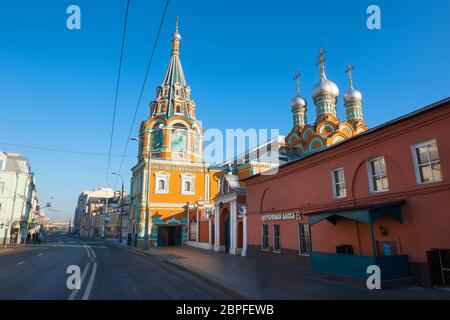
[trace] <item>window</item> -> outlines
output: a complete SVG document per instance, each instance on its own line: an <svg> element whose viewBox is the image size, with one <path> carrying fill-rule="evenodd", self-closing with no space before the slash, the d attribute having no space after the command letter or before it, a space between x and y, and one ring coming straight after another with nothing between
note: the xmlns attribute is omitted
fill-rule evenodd
<svg viewBox="0 0 450 320"><path fill-rule="evenodd" d="M418 184L433 182L442 180L440 161L438 151L436 140L432 140L427 142L414 145L412 148L415 165L416 178Z"/></svg>
<svg viewBox="0 0 450 320"><path fill-rule="evenodd" d="M155 173L155 193L160 194L167 194L168 192L169 176L168 174L159 172L160 173Z"/></svg>
<svg viewBox="0 0 450 320"><path fill-rule="evenodd" d="M194 176L189 174L183 174L182 176L181 174L182 182L182 187L181 194L186 195L192 195L195 193L194 190Z"/></svg>
<svg viewBox="0 0 450 320"><path fill-rule="evenodd" d="M165 189L165 180L161 179L159 180L158 181L158 191L164 191Z"/></svg>
<svg viewBox="0 0 450 320"><path fill-rule="evenodd" d="M0 194L3 194L4 193L5 183L6 182L0 182Z"/></svg>
<svg viewBox="0 0 450 320"><path fill-rule="evenodd" d="M346 191L344 174L344 170L343 168L339 168L331 171L332 175L333 193L334 198L341 198L346 197Z"/></svg>
<svg viewBox="0 0 450 320"><path fill-rule="evenodd" d="M0 160L0 170L3 170L4 168L4 166L5 160L1 159Z"/></svg>
<svg viewBox="0 0 450 320"><path fill-rule="evenodd" d="M274 226L273 224L274 241L273 239L274 243L273 251L278 253L281 252L281 244L280 229L280 225L276 224Z"/></svg>
<svg viewBox="0 0 450 320"><path fill-rule="evenodd" d="M379 157L374 159L373 159L368 162L369 180L370 192L380 192L389 190L387 173L385 161L384 157Z"/></svg>
<svg viewBox="0 0 450 320"><path fill-rule="evenodd" d="M183 113L182 108L180 104L177 104L175 108L175 113L180 114L182 114Z"/></svg>
<svg viewBox="0 0 450 320"><path fill-rule="evenodd" d="M299 237L299 254L304 255L309 255L311 250L310 229L308 224L299 223L298 225Z"/></svg>
<svg viewBox="0 0 450 320"><path fill-rule="evenodd" d="M269 249L269 226L265 224L263 225L262 226L262 250L268 251Z"/></svg>

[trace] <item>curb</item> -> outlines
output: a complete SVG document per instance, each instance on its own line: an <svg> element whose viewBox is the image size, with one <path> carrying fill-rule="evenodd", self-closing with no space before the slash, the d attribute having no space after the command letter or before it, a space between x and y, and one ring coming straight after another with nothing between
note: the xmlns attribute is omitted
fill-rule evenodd
<svg viewBox="0 0 450 320"><path fill-rule="evenodd" d="M220 290L225 293L238 300L250 300L253 299L243 293L239 292L240 290L224 285L213 279L200 273L193 269L174 262L167 260L149 252L146 252L140 249L126 246L117 246L127 250L135 253L140 255L149 256L157 259L163 262L189 274L201 280L207 284L215 288Z"/></svg>

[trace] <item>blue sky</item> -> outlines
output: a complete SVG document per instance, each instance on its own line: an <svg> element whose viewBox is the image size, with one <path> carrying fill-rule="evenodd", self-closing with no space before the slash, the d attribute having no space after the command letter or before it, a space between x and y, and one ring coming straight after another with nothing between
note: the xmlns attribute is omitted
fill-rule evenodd
<svg viewBox="0 0 450 320"><path fill-rule="evenodd" d="M321 45L327 50L326 73L340 88L338 115L344 119L342 96L348 85L344 67L349 62L355 65L354 84L363 94L363 110L368 127L372 127L448 96L449 92L450 2L446 0L420 1L343 1L255 0L189 1L171 0L133 132L137 135L139 123L148 116L148 104L154 98L155 88L161 81L170 56L170 35L173 31L175 16L179 15L181 39L181 58L186 77L197 105L197 117L202 120L205 128L279 128L282 134L288 134L292 123L289 102L296 92L292 76L297 68L302 72L301 95L309 101L308 120L313 123L315 116L310 90L319 79L319 71L315 64L318 51ZM105 185L107 157L99 155L84 155L45 151L9 145L4 143L107 154L126 1L45 0L39 1L1 0L0 5L0 144L0 150L21 153L28 157L36 178L41 202L45 203L53 196L53 207L60 212L53 217L67 218L73 214L79 192ZM112 154L122 154L149 56L165 2L161 0L143 1L131 0ZM66 27L66 9L72 3L81 7L81 30L69 31ZM381 30L369 30L366 26L366 9L372 3L381 7ZM128 191L129 168L135 164L136 146L131 142L123 170ZM111 171L117 171L121 157L113 156L111 162Z"/></svg>

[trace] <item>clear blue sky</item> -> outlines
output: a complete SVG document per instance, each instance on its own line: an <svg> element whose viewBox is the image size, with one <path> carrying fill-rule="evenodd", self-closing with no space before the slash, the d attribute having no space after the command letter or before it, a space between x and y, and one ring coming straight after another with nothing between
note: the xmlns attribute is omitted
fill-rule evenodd
<svg viewBox="0 0 450 320"><path fill-rule="evenodd" d="M301 93L309 101L308 118L311 123L315 117L310 91L320 77L315 62L320 45L327 50L326 73L340 88L338 115L344 119L342 93L348 88L344 65L350 61L355 65L354 84L363 94L363 109L367 124L372 127L449 95L450 2L446 0L420 1L345 1L253 0L191 1L171 0L134 130L137 135L139 122L148 116L148 103L154 98L155 88L161 81L170 56L170 39L176 15L180 18L181 57L186 77L197 105L197 115L206 128L279 128L282 134L288 134L292 122L289 103L296 91L292 78L296 68L302 72ZM43 1L1 0L0 5L0 142L107 154L126 0L96 1L89 0ZM0 150L18 152L28 157L36 176L39 195L43 204L53 197L53 207L60 210L59 217L72 217L79 192L105 185L107 157L51 152L0 144ZM114 139L113 154L121 154L123 150L165 0L142 1L131 0ZM69 31L66 27L66 7L75 3L81 7L82 30ZM366 26L366 9L371 3L381 6L382 30L369 30ZM131 166L135 163L136 146L131 143L123 170L128 191ZM111 171L118 170L120 157L112 157Z"/></svg>

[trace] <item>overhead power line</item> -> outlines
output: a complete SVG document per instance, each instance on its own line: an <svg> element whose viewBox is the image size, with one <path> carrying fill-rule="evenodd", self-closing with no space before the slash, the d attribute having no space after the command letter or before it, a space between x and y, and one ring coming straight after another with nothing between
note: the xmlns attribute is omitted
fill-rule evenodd
<svg viewBox="0 0 450 320"><path fill-rule="evenodd" d="M55 148L50 147L36 146L22 144L18 144L5 142L0 142L0 145L4 145L13 147L17 147L31 149L43 151L54 152L62 153L75 154L93 156L98 156L107 157L110 155L106 153L100 153L84 151L71 150ZM111 157L122 157L122 154L111 154ZM129 158L135 158L135 156L129 156L131 155L125 157Z"/></svg>
<svg viewBox="0 0 450 320"><path fill-rule="evenodd" d="M117 79L116 86L114 106L113 113L112 123L110 137L110 143L109 148L107 165L106 180L106 186L108 186L109 177L110 173L110 164L114 133L116 113L119 88L122 64L125 39L129 7L129 0L127 0L126 6L124 26L123 31L121 49L119 64Z"/></svg>
<svg viewBox="0 0 450 320"><path fill-rule="evenodd" d="M162 15L157 33L154 42L152 50L143 81L138 99L129 132L127 138L125 147L122 156L118 172L121 173L125 156L128 148L129 143L133 130L133 129L139 108L140 104L146 84L150 68L151 67L154 55L160 35L166 13L170 0L166 0L166 3ZM116 181L117 183L117 178Z"/></svg>

